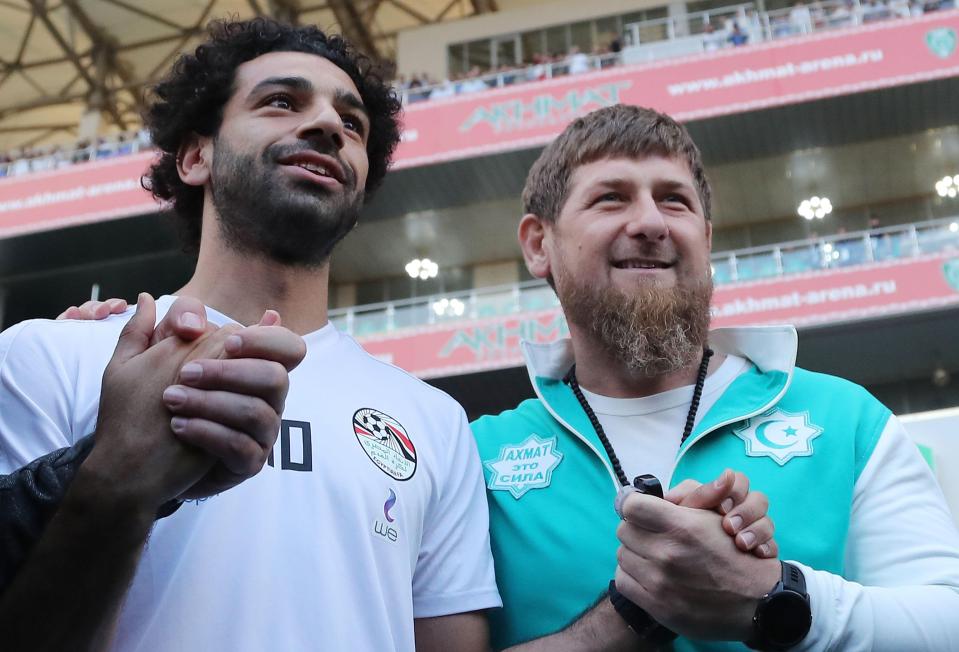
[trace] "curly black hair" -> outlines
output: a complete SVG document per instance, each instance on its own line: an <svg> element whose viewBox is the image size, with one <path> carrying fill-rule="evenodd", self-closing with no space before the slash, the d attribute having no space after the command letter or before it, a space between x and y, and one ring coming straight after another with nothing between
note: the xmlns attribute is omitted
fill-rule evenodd
<svg viewBox="0 0 959 652"><path fill-rule="evenodd" d="M204 189L186 184L178 176L177 157L181 144L193 133L203 136L215 136L222 121L223 109L234 89L235 72L240 65L267 53L279 51L305 52L323 57L344 71L353 81L369 114L370 128L367 146L369 169L365 192L369 196L383 180L400 136L398 116L402 106L393 89L384 79L379 68L341 36L326 34L315 26L291 26L264 17L241 21L217 20L208 24L209 39L191 53L180 55L167 76L153 88L153 98L144 116L144 122L160 155L143 179L143 186L157 198L171 202L179 222L186 249L195 251L199 244Z"/></svg>

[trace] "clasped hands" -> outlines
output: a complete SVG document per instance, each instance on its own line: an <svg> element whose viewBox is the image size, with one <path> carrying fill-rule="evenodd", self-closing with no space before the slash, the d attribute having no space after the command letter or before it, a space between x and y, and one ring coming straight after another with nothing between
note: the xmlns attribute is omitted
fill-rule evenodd
<svg viewBox="0 0 959 652"><path fill-rule="evenodd" d="M616 532L621 544L617 552L616 587L625 596L642 608L659 623L687 638L744 641L752 637L752 619L759 599L779 582L781 572L777 545L773 538L773 524L768 515L768 500L762 492L749 491L749 482L744 474L727 470L715 481L704 485L689 479L680 484L662 498L636 492L628 496L621 505L623 519Z"/></svg>
<svg viewBox="0 0 959 652"><path fill-rule="evenodd" d="M151 510L170 500L208 497L226 490L258 473L270 454L278 434L289 383L288 374L304 357L307 349L301 337L282 327L277 312L267 311L257 326L229 325L219 328L207 323L203 303L187 297L178 298L158 325L155 304L150 294L139 295L136 312L121 332L115 352L103 375L100 407L93 448L85 465L130 503ZM109 307L108 312L119 312L124 302ZM67 312L64 317L85 317Z"/></svg>

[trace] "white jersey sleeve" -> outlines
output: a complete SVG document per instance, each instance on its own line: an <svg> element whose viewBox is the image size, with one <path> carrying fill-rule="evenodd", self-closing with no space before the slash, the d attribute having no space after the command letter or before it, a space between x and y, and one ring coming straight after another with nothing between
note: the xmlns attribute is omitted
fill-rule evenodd
<svg viewBox="0 0 959 652"><path fill-rule="evenodd" d="M959 650L959 536L935 477L896 418L891 417L855 486L846 553L846 578L798 564L804 572L813 610L813 628L798 650L876 651L881 652Z"/></svg>
<svg viewBox="0 0 959 652"><path fill-rule="evenodd" d="M36 322L24 322L15 325L0 334L0 472L8 473L51 451L71 445L76 439L90 433L74 433L72 425L72 399L74 395L68 364L45 346Z"/></svg>
<svg viewBox="0 0 959 652"><path fill-rule="evenodd" d="M484 483L475 442L462 409L458 409L448 450L444 482L433 495L425 515L423 534L413 578L413 604L414 618L433 617L497 607L502 605L496 586L490 547L488 513Z"/></svg>

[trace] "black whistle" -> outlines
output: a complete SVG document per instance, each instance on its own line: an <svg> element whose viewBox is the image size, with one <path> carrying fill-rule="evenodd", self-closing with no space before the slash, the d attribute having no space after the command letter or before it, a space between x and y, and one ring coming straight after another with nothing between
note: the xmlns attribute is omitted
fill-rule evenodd
<svg viewBox="0 0 959 652"><path fill-rule="evenodd" d="M661 483L653 474L643 474L634 478L633 483L633 487L641 493L646 494L653 495L659 498L663 498L664 494Z"/></svg>

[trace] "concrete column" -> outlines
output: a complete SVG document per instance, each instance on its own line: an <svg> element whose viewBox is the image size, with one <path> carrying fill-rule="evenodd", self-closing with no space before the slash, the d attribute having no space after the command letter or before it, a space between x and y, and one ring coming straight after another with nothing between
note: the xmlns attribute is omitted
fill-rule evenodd
<svg viewBox="0 0 959 652"><path fill-rule="evenodd" d="M519 274L518 263L515 261L507 261L503 262L482 264L475 265L473 269L473 281L474 287L478 288L512 284L519 282Z"/></svg>
<svg viewBox="0 0 959 652"><path fill-rule="evenodd" d="M688 23L685 19L687 15L686 3L681 0L674 0L667 5L668 17L673 20L674 30L674 37L684 37L689 35L689 30Z"/></svg>

